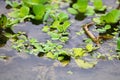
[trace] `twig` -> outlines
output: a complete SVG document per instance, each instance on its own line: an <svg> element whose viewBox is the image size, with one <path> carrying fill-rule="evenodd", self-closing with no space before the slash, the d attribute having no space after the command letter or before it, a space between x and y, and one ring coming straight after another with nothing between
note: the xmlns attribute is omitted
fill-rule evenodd
<svg viewBox="0 0 120 80"><path fill-rule="evenodd" d="M95 23L93 22L86 24L83 28L86 34L91 38L93 42L95 42L98 47L100 46L99 37L95 37L89 30L89 27Z"/></svg>

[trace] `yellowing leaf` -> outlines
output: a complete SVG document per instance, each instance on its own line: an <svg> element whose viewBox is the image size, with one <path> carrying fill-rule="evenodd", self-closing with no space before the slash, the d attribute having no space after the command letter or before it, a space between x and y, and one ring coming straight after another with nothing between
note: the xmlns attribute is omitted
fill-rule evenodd
<svg viewBox="0 0 120 80"><path fill-rule="evenodd" d="M71 62L68 60L65 60L61 61L62 66L66 66Z"/></svg>
<svg viewBox="0 0 120 80"><path fill-rule="evenodd" d="M74 55L74 57L82 57L85 53L85 51L81 48L75 48L73 49Z"/></svg>
<svg viewBox="0 0 120 80"><path fill-rule="evenodd" d="M49 58L54 59L54 55L50 52L48 52L46 56Z"/></svg>
<svg viewBox="0 0 120 80"><path fill-rule="evenodd" d="M91 52L93 49L93 44L88 44L87 43L86 48L88 51L89 52Z"/></svg>
<svg viewBox="0 0 120 80"><path fill-rule="evenodd" d="M76 64L81 68L87 69L92 68L95 66L96 62L87 62L83 60L79 59L75 59Z"/></svg>

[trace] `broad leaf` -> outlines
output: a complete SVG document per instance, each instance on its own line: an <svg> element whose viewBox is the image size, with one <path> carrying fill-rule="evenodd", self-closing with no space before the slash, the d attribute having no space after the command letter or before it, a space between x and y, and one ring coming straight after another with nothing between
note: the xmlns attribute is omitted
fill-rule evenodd
<svg viewBox="0 0 120 80"><path fill-rule="evenodd" d="M40 20L42 19L45 13L45 6L41 4L37 5L34 5L32 9L34 14L35 14L35 19Z"/></svg>
<svg viewBox="0 0 120 80"><path fill-rule="evenodd" d="M85 51L81 48L73 48L74 55L75 59L77 57L83 57L83 56L85 53Z"/></svg>
<svg viewBox="0 0 120 80"><path fill-rule="evenodd" d="M88 0L77 0L77 4L79 8L78 7L78 11L83 13L87 11L86 10L88 5Z"/></svg>
<svg viewBox="0 0 120 80"><path fill-rule="evenodd" d="M119 19L120 21L120 10L115 9L106 14L100 17L101 22L104 23L104 22L107 23L114 23L118 22Z"/></svg>
<svg viewBox="0 0 120 80"><path fill-rule="evenodd" d="M87 51L90 52L93 50L93 44L87 44L86 47Z"/></svg>
<svg viewBox="0 0 120 80"><path fill-rule="evenodd" d="M63 28L64 33L68 28L70 26L70 22L69 21L65 21L62 26Z"/></svg>
<svg viewBox="0 0 120 80"><path fill-rule="evenodd" d="M68 14L61 12L58 16L58 18L60 22L64 22L66 19L67 21L69 17Z"/></svg>
<svg viewBox="0 0 120 80"><path fill-rule="evenodd" d="M86 69L93 68L95 66L96 62L87 62L83 60L79 59L75 59L76 64L81 68Z"/></svg>
<svg viewBox="0 0 120 80"><path fill-rule="evenodd" d="M93 4L94 4L95 9L98 10L102 8L103 6L102 0L94 0Z"/></svg>
<svg viewBox="0 0 120 80"><path fill-rule="evenodd" d="M75 15L78 14L77 10L73 8L68 8L68 10L67 8L68 12Z"/></svg>
<svg viewBox="0 0 120 80"><path fill-rule="evenodd" d="M24 17L28 15L29 13L29 7L25 6L24 6L20 8L20 12L19 15L20 17Z"/></svg>
<svg viewBox="0 0 120 80"><path fill-rule="evenodd" d="M52 59L54 59L54 57L53 53L49 52L45 55L49 58Z"/></svg>

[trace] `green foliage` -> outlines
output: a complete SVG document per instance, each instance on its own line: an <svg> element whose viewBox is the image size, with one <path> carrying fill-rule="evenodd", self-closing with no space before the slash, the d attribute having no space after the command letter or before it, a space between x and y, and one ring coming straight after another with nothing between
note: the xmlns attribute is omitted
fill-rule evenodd
<svg viewBox="0 0 120 80"><path fill-rule="evenodd" d="M100 33L104 33L108 30L111 29L111 25L105 25L104 27L97 29Z"/></svg>
<svg viewBox="0 0 120 80"><path fill-rule="evenodd" d="M34 5L43 4L49 0L22 0L23 3L28 6L32 7Z"/></svg>
<svg viewBox="0 0 120 80"><path fill-rule="evenodd" d="M33 9L33 13L34 13L36 21L37 20L41 20L42 19L44 15L46 10L45 11L45 6L42 4L37 4L39 5L34 5L32 9Z"/></svg>
<svg viewBox="0 0 120 80"><path fill-rule="evenodd" d="M19 17L20 15L20 17L24 17L28 15L29 13L29 7L25 6L22 6L20 9Z"/></svg>
<svg viewBox="0 0 120 80"><path fill-rule="evenodd" d="M59 22L63 22L67 20L68 20L69 17L68 14L67 14L63 12L62 12L58 14L58 18Z"/></svg>
<svg viewBox="0 0 120 80"><path fill-rule="evenodd" d="M13 8L13 12L9 13L9 15L11 18L11 20L7 19L8 18L4 15L1 15L0 20L0 26L1 32L5 32L7 31L6 29L11 27L11 25L28 20L32 19L33 20L39 21L41 22L42 20L44 26L42 30L43 31L50 35L51 39L52 39L51 41L49 40L43 43L36 40L37 39L31 38L29 39L26 35L26 34L21 32L13 35L9 33L3 33L7 36L5 37L9 37L11 42L12 42L12 47L18 51L19 52L24 52L30 54L32 54L38 56L42 55L51 59L54 59L60 61L63 65L67 65L70 61L71 58L73 58L78 66L81 68L87 69L90 68L94 67L97 62L96 59L103 57L105 58L106 56L101 55L103 54L97 54L97 58L93 52L93 50L94 50L98 49L92 45L94 44L90 44L91 40L92 39L86 39L85 42L87 43L85 47L69 48L64 48L63 43L60 43L68 41L69 37L68 38L69 34L68 29L71 24L69 20L69 17L67 13L62 12L62 10L58 9L58 8L61 3L59 2L63 0L54 0L56 1L50 0L21 0L20 2L14 1L6 0L6 3ZM68 8L68 11L72 14L76 15L91 16L96 12L94 11L105 11L106 7L103 5L102 0L93 0L93 6L89 5L89 0L76 0L76 3L73 4L71 8ZM97 25L103 26L103 27L98 29L99 32L102 33L107 32L107 30L110 30L113 26L110 24L117 24L120 19L120 10L115 9L105 14L98 16L98 18L94 18L93 20L95 21ZM120 50L120 40L118 37L117 44L117 50ZM89 61L89 57L95 58L95 60ZM108 56L109 59L113 59L113 57L117 57L113 55L112 57L110 56ZM54 43L53 44L52 40L61 40L60 41L62 42L55 41L54 42ZM76 33L80 35L82 33L81 29L79 33ZM66 2L71 1L69 0L65 0ZM98 14L94 15L97 16Z"/></svg>
<svg viewBox="0 0 120 80"><path fill-rule="evenodd" d="M84 50L81 48L74 48L73 50L75 59L77 57L83 57L84 53L85 55L85 50Z"/></svg>
<svg viewBox="0 0 120 80"><path fill-rule="evenodd" d="M77 3L73 5L73 8L77 9L79 12L84 13L85 13L88 5L88 0L77 0Z"/></svg>
<svg viewBox="0 0 120 80"><path fill-rule="evenodd" d="M93 44L90 44L90 43L86 45L86 49L89 53L90 52L94 50Z"/></svg>
<svg viewBox="0 0 120 80"><path fill-rule="evenodd" d="M6 0L6 4L14 8L19 7L21 3L19 3L16 1Z"/></svg>
<svg viewBox="0 0 120 80"><path fill-rule="evenodd" d="M75 15L79 13L78 12L76 9L72 8L68 8L68 10L67 8L68 12Z"/></svg>
<svg viewBox="0 0 120 80"><path fill-rule="evenodd" d="M112 10L106 14L101 16L100 19L101 23L117 23L120 19L120 10L114 9Z"/></svg>
<svg viewBox="0 0 120 80"><path fill-rule="evenodd" d="M5 29L7 26L7 18L3 13L0 18L0 29Z"/></svg>
<svg viewBox="0 0 120 80"><path fill-rule="evenodd" d="M94 3L95 10L104 11L106 8L106 6L103 6L103 4L102 0L93 0L93 5Z"/></svg>
<svg viewBox="0 0 120 80"><path fill-rule="evenodd" d="M85 13L88 5L88 0L77 0L77 2L76 3L72 5L72 8L68 8L68 11L72 14L78 14L78 12L83 13Z"/></svg>
<svg viewBox="0 0 120 80"><path fill-rule="evenodd" d="M67 31L70 25L71 25L69 21L68 20L69 16L65 13L62 12L58 14L56 18L56 15L52 15L52 17L54 21L51 25L52 26L47 26L47 25L43 27L42 31L46 32L50 35L52 40L59 40L63 42L65 42L69 39L68 36L68 32Z"/></svg>
<svg viewBox="0 0 120 80"><path fill-rule="evenodd" d="M48 11L47 11L49 8L49 12L52 7L50 6L53 6L49 3L50 4L44 4L49 1L47 0L22 0L22 2L21 0L19 4L16 4L20 7L14 7L14 3L17 3L17 1L13 2L15 1L11 2L12 1L6 1L6 3L10 5L13 9L13 12L9 13L9 16L15 18L15 20L19 20L17 21L22 22L26 19L32 19L44 21L48 18ZM44 17L45 14L45 19Z"/></svg>
<svg viewBox="0 0 120 80"><path fill-rule="evenodd" d="M120 50L120 38L118 38L117 41L117 50Z"/></svg>
<svg viewBox="0 0 120 80"><path fill-rule="evenodd" d="M68 12L75 15L81 13L82 13L86 16L91 16L95 13L94 8L94 7L88 5L88 2L90 1L86 0L77 0L77 2L72 5L72 8L68 8Z"/></svg>

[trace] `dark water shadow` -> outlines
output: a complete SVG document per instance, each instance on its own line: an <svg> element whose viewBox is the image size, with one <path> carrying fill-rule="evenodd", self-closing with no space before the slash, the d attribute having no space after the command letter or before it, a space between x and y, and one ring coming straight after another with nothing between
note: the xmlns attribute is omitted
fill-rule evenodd
<svg viewBox="0 0 120 80"><path fill-rule="evenodd" d="M39 25L43 23L42 20L39 20L31 19L32 24L37 25Z"/></svg>
<svg viewBox="0 0 120 80"><path fill-rule="evenodd" d="M84 13L78 13L75 17L75 19L80 21L84 20L87 16L84 15Z"/></svg>
<svg viewBox="0 0 120 80"><path fill-rule="evenodd" d="M95 10L95 13L104 14L106 14L104 13L108 10L106 9L103 11Z"/></svg>
<svg viewBox="0 0 120 80"><path fill-rule="evenodd" d="M9 38L5 36L6 33L13 34L15 33L9 28L8 28L4 30L2 29L0 29L0 47L3 47L9 39Z"/></svg>
<svg viewBox="0 0 120 80"><path fill-rule="evenodd" d="M104 35L109 34L114 36L114 34L112 33L117 32L120 30L117 28L117 26L120 25L120 23L118 22L114 24L110 24L111 26L111 28L105 32L104 33L100 33L100 35ZM115 28L116 28L119 30L116 31Z"/></svg>

